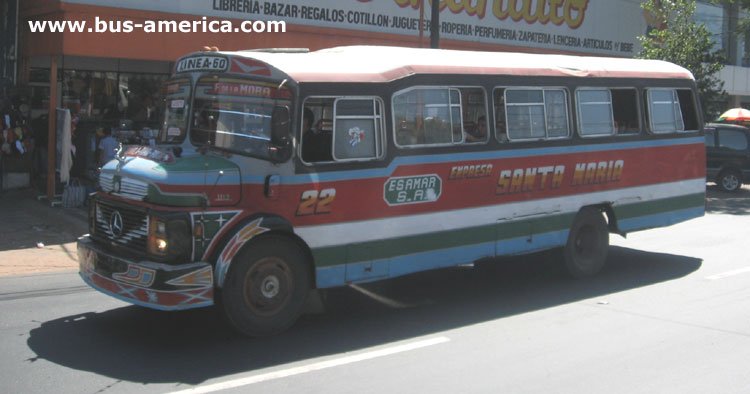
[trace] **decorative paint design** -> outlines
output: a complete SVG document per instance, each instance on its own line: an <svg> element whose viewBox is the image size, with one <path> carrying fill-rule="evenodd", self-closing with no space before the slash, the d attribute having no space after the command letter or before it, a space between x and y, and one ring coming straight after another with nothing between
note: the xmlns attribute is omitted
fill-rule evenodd
<svg viewBox="0 0 750 394"><path fill-rule="evenodd" d="M211 279L211 266L207 264L192 264L183 268L160 265L151 269L135 263L127 263L129 269L123 273L114 273L108 272L110 264L101 264L99 258L112 259L90 248L91 242L82 237L78 244L78 253L80 276L90 286L103 293L118 299L134 304L162 310L181 310L213 305L213 283ZM194 271L185 273L184 272L192 269ZM170 280L174 275L179 277Z"/></svg>
<svg viewBox="0 0 750 394"><path fill-rule="evenodd" d="M153 284L155 277L155 270L146 268L133 264L129 264L126 272L122 273L113 273L112 276L114 280L142 287L149 287Z"/></svg>
<svg viewBox="0 0 750 394"><path fill-rule="evenodd" d="M192 213L191 215L194 229L200 229L197 231L193 231L193 260L205 258L205 253L218 233L228 224L233 222L238 216L239 211L221 211L217 212L210 212Z"/></svg>
<svg viewBox="0 0 750 394"><path fill-rule="evenodd" d="M184 275L166 282L166 284L177 286L200 286L209 287L213 285L212 267L207 266L198 270Z"/></svg>
<svg viewBox="0 0 750 394"><path fill-rule="evenodd" d="M103 293L124 301L135 304L161 310L182 310L208 306L213 305L213 287L211 286L194 289L187 289L183 291L165 291L153 289L146 289L132 285L116 282L97 273L92 271L85 272L81 271L81 278L90 286Z"/></svg>
<svg viewBox="0 0 750 394"><path fill-rule="evenodd" d="M259 235L270 230L270 229L261 226L263 218L258 218L245 226L233 236L224 248L218 259L216 266L216 282L219 287L222 287L228 270L232 260L246 242Z"/></svg>
<svg viewBox="0 0 750 394"><path fill-rule="evenodd" d="M348 130L349 141L349 145L352 147L356 147L358 145L364 140L365 136L365 131L363 130L358 127L353 127Z"/></svg>
<svg viewBox="0 0 750 394"><path fill-rule="evenodd" d="M104 166L100 178L100 185L103 191L122 197L159 205L190 207L211 206L229 206L237 204L240 199L240 174L239 167L231 161L224 158L207 155L198 155L182 157L170 162L135 155L126 157L122 164L113 161ZM134 152L148 154L148 150L136 150Z"/></svg>

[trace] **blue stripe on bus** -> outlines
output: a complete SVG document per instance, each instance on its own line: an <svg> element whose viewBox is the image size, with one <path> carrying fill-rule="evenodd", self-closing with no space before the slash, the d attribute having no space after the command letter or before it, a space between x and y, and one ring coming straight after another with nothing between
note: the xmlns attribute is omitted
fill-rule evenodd
<svg viewBox="0 0 750 394"><path fill-rule="evenodd" d="M485 257L491 257L492 249L497 248L499 255L516 255L534 252L551 248L564 246L567 241L569 229L539 234L534 234L531 243L527 236L486 243L456 247L394 257L387 262L389 268L381 276L371 277L363 277L357 280L347 280L346 273L348 268L351 272L363 272L362 267L373 263L371 262L360 262L335 266L316 268L316 275L317 287L322 288L341 286L351 283L362 283L396 277L408 274L424 271L455 266L472 262ZM635 218L618 220L618 225L621 231L626 232L651 228L663 227L690 219L702 216L704 211L702 207L698 207L644 216Z"/></svg>
<svg viewBox="0 0 750 394"><path fill-rule="evenodd" d="M613 150L623 150L698 144L704 144L704 137L641 141L587 145L518 149L457 153L450 153L431 155L403 156L395 158L388 167L363 170L342 171L295 175L282 177L282 184L301 184L388 177L400 166L412 165L435 164L449 162L489 160L563 154L569 154L595 152ZM248 184L257 184L265 182L265 176L247 175L243 174L242 181Z"/></svg>

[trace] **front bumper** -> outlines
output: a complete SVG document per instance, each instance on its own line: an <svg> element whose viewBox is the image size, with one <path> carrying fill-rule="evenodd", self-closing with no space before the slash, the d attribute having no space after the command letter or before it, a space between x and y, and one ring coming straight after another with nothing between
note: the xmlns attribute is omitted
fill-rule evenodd
<svg viewBox="0 0 750 394"><path fill-rule="evenodd" d="M110 254L86 236L79 238L77 245L78 257L81 277L88 285L101 292L124 301L134 304L160 310L183 310L213 305L214 301L213 270L210 264L201 262L178 265L170 265L146 261L135 261Z"/></svg>

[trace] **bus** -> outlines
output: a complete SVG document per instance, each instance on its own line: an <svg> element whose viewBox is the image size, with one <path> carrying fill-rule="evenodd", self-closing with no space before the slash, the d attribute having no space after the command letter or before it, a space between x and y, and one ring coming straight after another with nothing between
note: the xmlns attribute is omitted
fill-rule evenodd
<svg viewBox="0 0 750 394"><path fill-rule="evenodd" d="M575 279L596 274L606 261L610 235L666 226L702 216L705 208L705 153L701 110L692 73L666 61L371 46L351 46L319 50L277 49L228 52L207 49L179 58L166 85L165 115L158 148L130 146L102 168L99 187L90 204L90 233L77 242L82 280L101 292L134 304L162 310L178 310L219 305L233 327L250 337L276 334L293 325L313 291L465 264L498 256L521 255L549 249L560 250L560 263ZM159 148L171 143L195 149L173 150Z"/></svg>

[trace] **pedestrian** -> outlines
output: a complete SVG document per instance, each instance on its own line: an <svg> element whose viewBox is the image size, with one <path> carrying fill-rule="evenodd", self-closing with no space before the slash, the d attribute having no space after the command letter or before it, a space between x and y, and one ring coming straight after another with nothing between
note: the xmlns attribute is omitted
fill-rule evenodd
<svg viewBox="0 0 750 394"><path fill-rule="evenodd" d="M115 158L115 152L117 149L119 144L115 138L111 134L111 129L105 127L104 132L104 137L100 141L98 147L100 151L99 154L99 167L103 166L110 161Z"/></svg>

